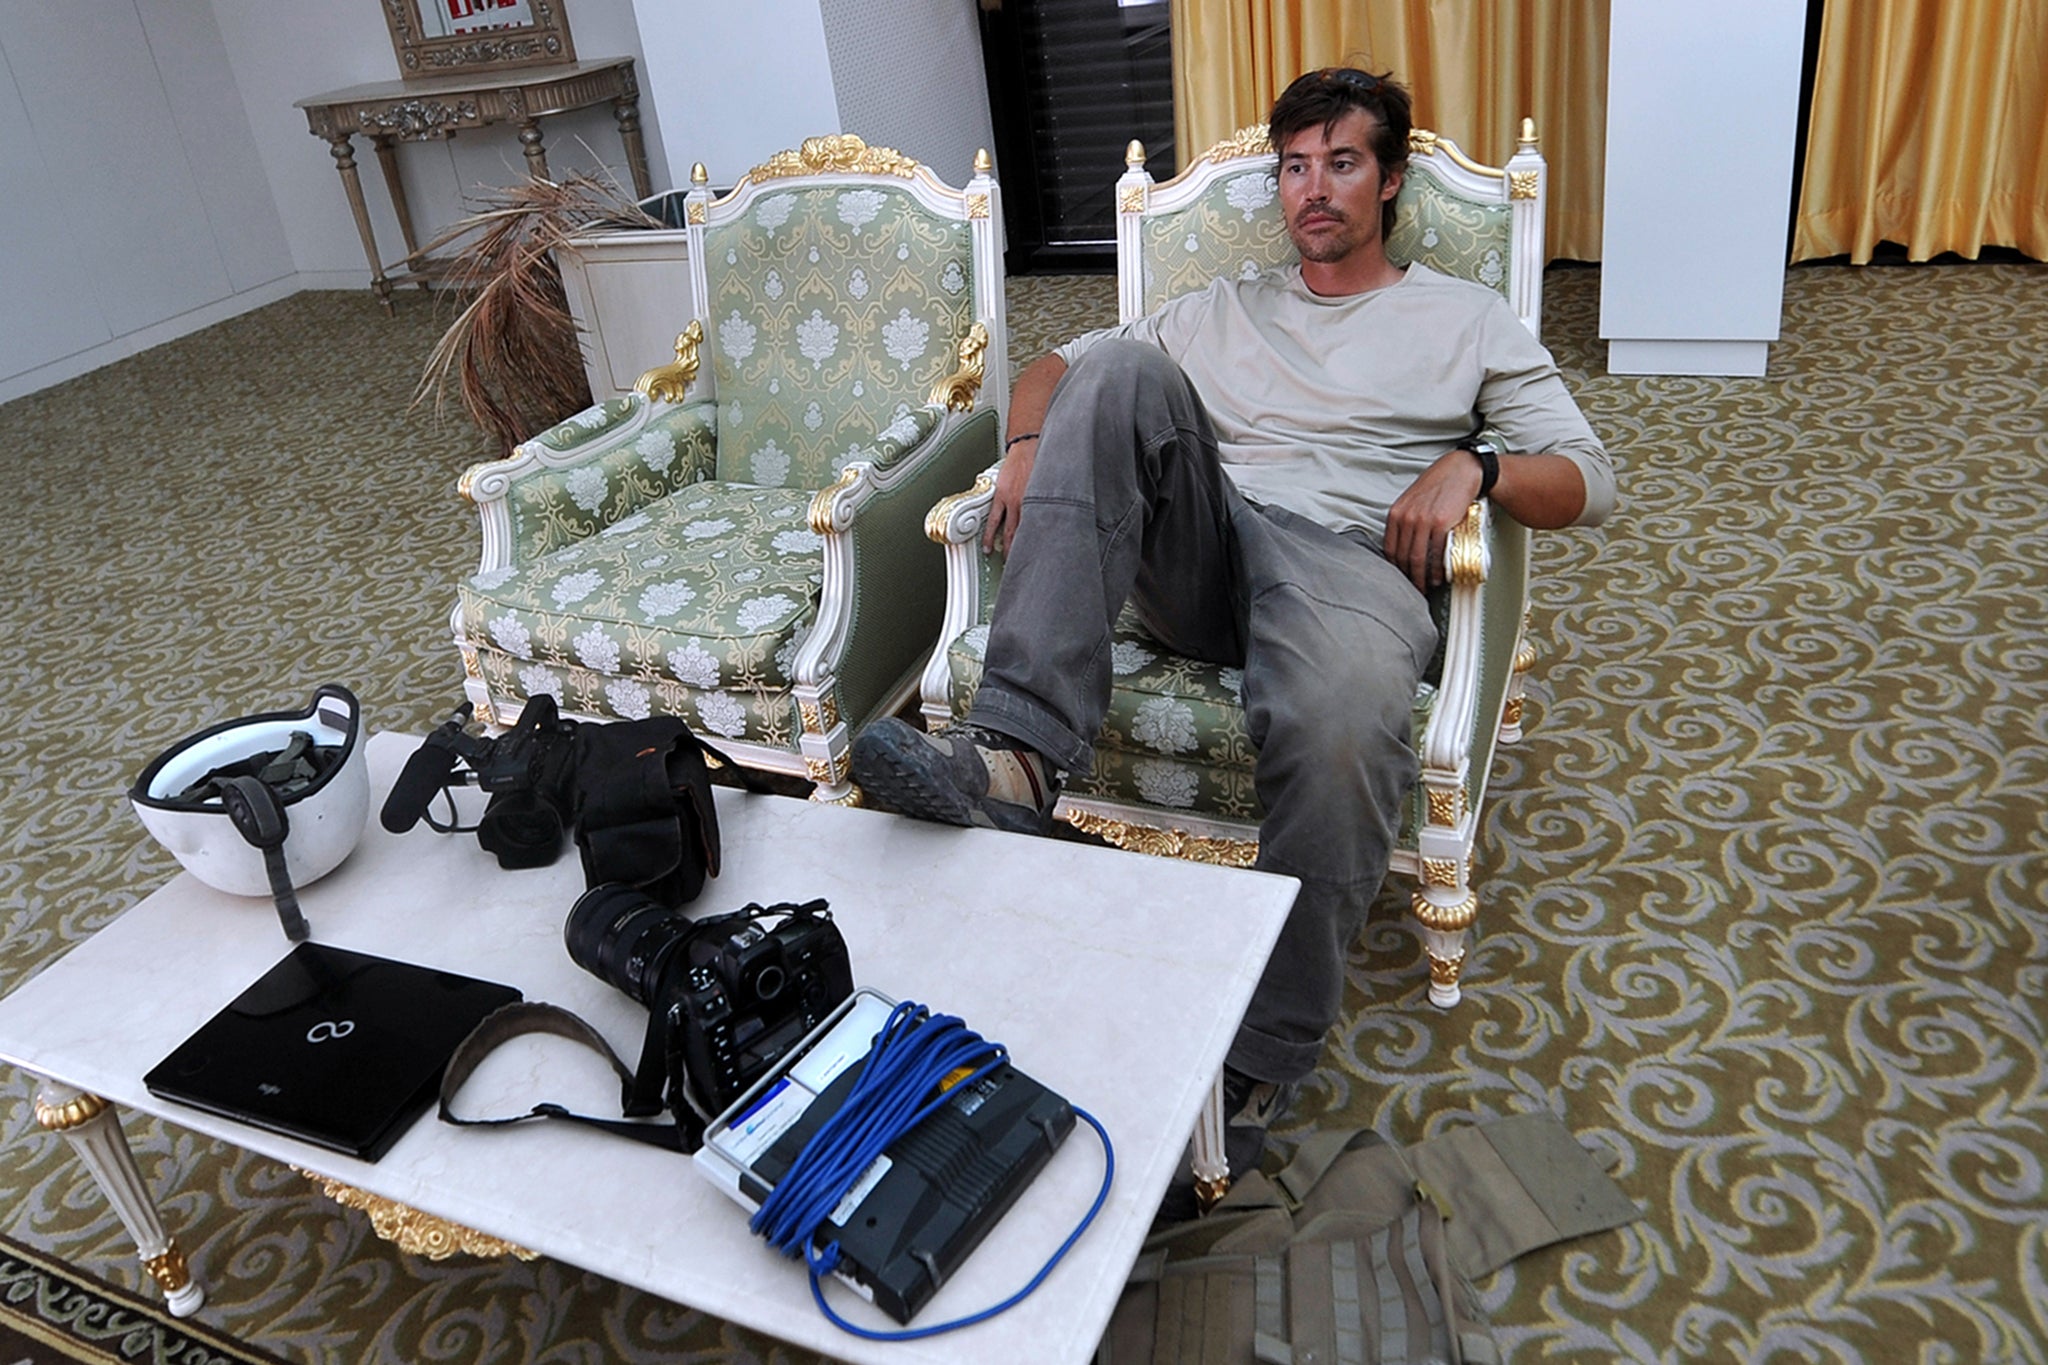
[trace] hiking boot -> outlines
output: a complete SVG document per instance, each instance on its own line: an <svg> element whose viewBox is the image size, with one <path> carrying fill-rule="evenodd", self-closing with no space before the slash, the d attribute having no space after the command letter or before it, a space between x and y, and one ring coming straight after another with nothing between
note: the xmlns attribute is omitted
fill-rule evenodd
<svg viewBox="0 0 2048 1365"><path fill-rule="evenodd" d="M946 823L1041 835L1049 832L1058 792L1057 776L1044 757L1022 742L977 725L957 723L937 733L926 733L892 716L870 724L857 735L852 746L852 777L876 806L913 817Z"/></svg>
<svg viewBox="0 0 2048 1365"><path fill-rule="evenodd" d="M1224 1108L1224 1154L1232 1180L1258 1168L1265 1151L1270 1125L1287 1112L1299 1090L1298 1083L1263 1082L1226 1066L1223 1073ZM1162 1202L1154 1223L1187 1221L1201 1214L1192 1171L1193 1144L1191 1139L1183 1152L1181 1163Z"/></svg>

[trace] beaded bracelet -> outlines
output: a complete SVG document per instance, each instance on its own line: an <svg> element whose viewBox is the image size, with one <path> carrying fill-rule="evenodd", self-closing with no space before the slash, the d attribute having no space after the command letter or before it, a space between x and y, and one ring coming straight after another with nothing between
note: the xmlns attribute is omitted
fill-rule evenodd
<svg viewBox="0 0 2048 1365"><path fill-rule="evenodd" d="M1017 444L1029 440L1036 440L1040 437L1040 432L1027 432L1010 437L1005 443L1004 448L1005 454Z"/></svg>

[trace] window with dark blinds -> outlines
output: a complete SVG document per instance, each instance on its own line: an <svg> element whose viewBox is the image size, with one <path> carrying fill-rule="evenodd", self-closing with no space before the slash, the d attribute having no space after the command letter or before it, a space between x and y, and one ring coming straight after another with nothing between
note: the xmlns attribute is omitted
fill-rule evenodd
<svg viewBox="0 0 2048 1365"><path fill-rule="evenodd" d="M1114 257L1115 180L1123 173L1126 146L1135 138L1146 146L1148 170L1160 180L1174 173L1170 5L1163 0L1119 4L1117 0L983 0L983 32L1005 200L1011 271L1111 268Z"/></svg>

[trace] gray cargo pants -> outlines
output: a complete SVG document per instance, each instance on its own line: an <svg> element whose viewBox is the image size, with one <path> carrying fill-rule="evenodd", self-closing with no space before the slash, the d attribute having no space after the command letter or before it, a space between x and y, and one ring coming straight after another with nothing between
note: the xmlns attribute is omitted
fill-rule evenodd
<svg viewBox="0 0 2048 1365"><path fill-rule="evenodd" d="M1155 346L1111 340L1090 348L1063 378L1051 404L992 620L984 676L968 719L1030 744L1062 768L1086 774L1108 705L1114 623L1128 598L1156 638L1180 654L1243 669L1242 701L1257 760L1254 785L1265 811L1257 867L1298 877L1303 885L1227 1059L1232 1067L1259 1080L1290 1082L1311 1073L1341 1003L1346 953L1387 870L1404 798L1419 774L1409 735L1412 699L1437 638L1426 600L1363 534L1338 534L1286 511L1254 505L1239 495L1222 467L1209 417L1186 375Z"/></svg>

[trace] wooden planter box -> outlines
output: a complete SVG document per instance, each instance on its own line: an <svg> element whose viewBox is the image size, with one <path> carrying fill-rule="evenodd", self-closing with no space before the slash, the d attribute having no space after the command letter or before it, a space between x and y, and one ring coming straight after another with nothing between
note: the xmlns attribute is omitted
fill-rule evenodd
<svg viewBox="0 0 2048 1365"><path fill-rule="evenodd" d="M579 327L587 377L595 402L629 393L642 372L673 360L675 338L692 318L686 230L681 227L684 191L673 191L640 201L645 210L673 228L612 230L583 236L555 253L571 314Z"/></svg>

